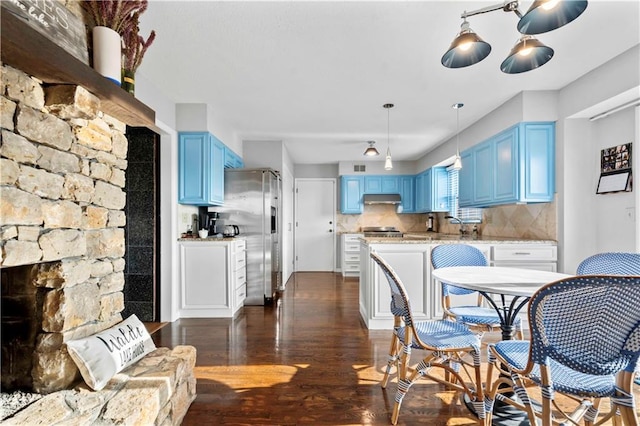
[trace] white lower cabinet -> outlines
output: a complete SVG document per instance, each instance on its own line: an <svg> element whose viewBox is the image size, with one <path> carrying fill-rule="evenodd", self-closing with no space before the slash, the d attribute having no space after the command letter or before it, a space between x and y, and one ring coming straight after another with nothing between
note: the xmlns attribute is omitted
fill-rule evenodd
<svg viewBox="0 0 640 426"><path fill-rule="evenodd" d="M233 274L232 279L234 291L234 303L233 301L234 313L242 306L247 294L246 253L246 240L235 240L232 246L232 260Z"/></svg>
<svg viewBox="0 0 640 426"><path fill-rule="evenodd" d="M227 241L183 241L179 242L180 264L180 286L181 292L180 317L191 318L232 317L241 306L246 294L246 242L242 240L229 240Z"/></svg>
<svg viewBox="0 0 640 426"><path fill-rule="evenodd" d="M341 243L341 269L343 277L355 277L359 276L360 270L360 239L363 234L342 234Z"/></svg>
<svg viewBox="0 0 640 426"><path fill-rule="evenodd" d="M370 253L374 251L380 255L390 264L404 284L410 299L415 320L436 319L442 318L441 285L431 278L431 251L437 244L396 243L392 244L376 243L368 243L363 240L360 244L360 314L368 329L390 329L393 325L393 316L390 311L390 291L386 278L380 269L370 257ZM543 242L529 244L516 242L502 243L463 242L462 244L470 244L481 250L491 266L505 266L556 271L557 259L557 248L555 244ZM452 302L456 304L465 303L476 303L478 296L460 296Z"/></svg>
<svg viewBox="0 0 640 426"><path fill-rule="evenodd" d="M493 266L499 266L514 267L556 272L557 268L557 246L553 245L539 244L503 244L493 246L491 261Z"/></svg>
<svg viewBox="0 0 640 426"><path fill-rule="evenodd" d="M361 316L369 329L387 329L393 326L393 316L390 310L391 295L387 279L375 262L370 257L370 253L374 251L386 260L396 272L406 288L411 304L415 320L423 320L432 318L430 301L429 254L430 245L414 244L361 244L361 268L360 289L361 293L360 308ZM362 285L364 279L367 285Z"/></svg>

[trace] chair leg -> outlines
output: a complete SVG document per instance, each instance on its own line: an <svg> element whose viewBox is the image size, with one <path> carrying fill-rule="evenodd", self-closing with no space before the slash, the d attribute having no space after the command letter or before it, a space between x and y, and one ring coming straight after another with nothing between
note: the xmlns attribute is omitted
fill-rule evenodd
<svg viewBox="0 0 640 426"><path fill-rule="evenodd" d="M552 396L544 393L543 391L542 396L542 411L541 413L543 426L552 426L553 423L552 418ZM542 387L550 387L550 371L546 366L542 365L540 367ZM528 410L533 410L532 406L529 405Z"/></svg>
<svg viewBox="0 0 640 426"><path fill-rule="evenodd" d="M417 373L417 371L413 373L411 378L407 379L408 365L411 353L411 347L406 345L402 345L402 353L400 357L398 368L398 378L397 389L394 406L391 418L391 423L396 426L398 419L402 401L412 384L414 377Z"/></svg>
<svg viewBox="0 0 640 426"><path fill-rule="evenodd" d="M397 373L398 367L398 356L400 349L400 343L398 338L394 333L390 344L388 360L385 373L383 378L381 382L381 386L384 390L388 383L389 378L392 368L395 367Z"/></svg>
<svg viewBox="0 0 640 426"><path fill-rule="evenodd" d="M635 406L628 406L620 404L616 404L620 412L623 422L625 426L638 426L638 419L637 415L635 411ZM632 395L632 384L635 377L635 373L631 373L624 371L626 372L619 373L617 377L617 386L621 389L622 393L628 395Z"/></svg>

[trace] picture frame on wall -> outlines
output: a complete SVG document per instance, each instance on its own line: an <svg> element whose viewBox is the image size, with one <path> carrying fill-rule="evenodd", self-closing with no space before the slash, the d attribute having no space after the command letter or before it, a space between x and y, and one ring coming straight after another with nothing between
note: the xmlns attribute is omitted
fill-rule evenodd
<svg viewBox="0 0 640 426"><path fill-rule="evenodd" d="M598 194L617 192L628 192L632 191L632 169L631 165L632 143L628 143L606 148L601 150L601 173L596 192Z"/></svg>
<svg viewBox="0 0 640 426"><path fill-rule="evenodd" d="M619 145L601 150L601 173L606 173L619 170L631 169L631 153L632 143L630 142L625 144Z"/></svg>
<svg viewBox="0 0 640 426"><path fill-rule="evenodd" d="M615 192L620 192L624 191L627 192L631 191L631 170L627 170L622 172L615 172L607 174L602 174L600 176L596 193L601 194Z"/></svg>

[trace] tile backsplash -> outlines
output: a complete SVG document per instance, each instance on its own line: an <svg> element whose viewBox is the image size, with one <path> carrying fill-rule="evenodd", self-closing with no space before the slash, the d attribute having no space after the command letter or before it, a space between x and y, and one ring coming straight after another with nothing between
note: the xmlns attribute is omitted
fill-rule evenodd
<svg viewBox="0 0 640 426"><path fill-rule="evenodd" d="M557 240L557 210L555 201L550 203L526 204L516 204L483 209L483 222L478 224L479 234L489 236L534 239ZM402 232L425 232L428 214L397 214L395 206L388 205L366 205L362 214L358 215L347 215L337 214L337 232L360 232L361 228L371 226L394 226ZM445 213L434 214L435 227L438 232L454 234L459 232L459 225L455 223L451 224L448 219L444 219Z"/></svg>
<svg viewBox="0 0 640 426"><path fill-rule="evenodd" d="M336 221L337 227L336 231L339 233L350 232L360 232L362 227L385 226L393 226L402 232L422 232L426 231L426 221L427 215L423 214L397 214L395 205L384 205L365 205L363 213L358 215L350 214L344 215L337 212Z"/></svg>

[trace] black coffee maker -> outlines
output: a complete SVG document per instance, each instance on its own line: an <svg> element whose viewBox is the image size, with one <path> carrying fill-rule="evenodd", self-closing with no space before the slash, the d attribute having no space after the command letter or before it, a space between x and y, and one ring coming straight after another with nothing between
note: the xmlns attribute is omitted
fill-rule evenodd
<svg viewBox="0 0 640 426"><path fill-rule="evenodd" d="M219 213L217 212L207 212L207 219L208 235L211 236L217 234L216 225L216 223L219 218Z"/></svg>
<svg viewBox="0 0 640 426"><path fill-rule="evenodd" d="M211 236L217 234L216 223L219 218L219 212L212 212L208 211L208 207L202 206L198 208L199 225L199 229L208 229L208 235Z"/></svg>

